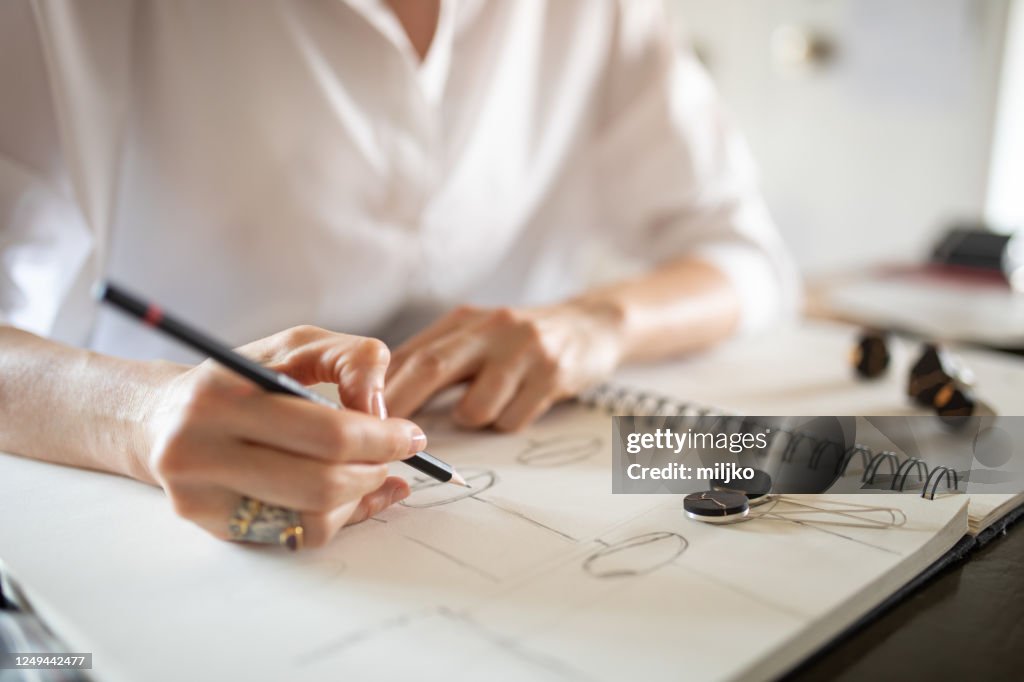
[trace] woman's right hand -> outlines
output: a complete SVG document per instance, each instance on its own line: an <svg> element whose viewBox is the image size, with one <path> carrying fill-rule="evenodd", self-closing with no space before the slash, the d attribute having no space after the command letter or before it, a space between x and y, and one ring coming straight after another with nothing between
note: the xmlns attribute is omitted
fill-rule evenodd
<svg viewBox="0 0 1024 682"><path fill-rule="evenodd" d="M301 512L306 546L322 546L343 526L366 519L409 495L409 485L400 477L388 477L387 462L404 459L426 447L424 432L408 420L387 418L381 393L389 359L386 345L376 340L333 333L310 327L296 327L239 349L243 354L306 384L329 382L337 384L343 404L352 409L336 410L295 397L269 393L211 361L173 373L149 402L138 448L143 472L164 488L176 512L218 537L227 539L229 522L242 496Z"/></svg>

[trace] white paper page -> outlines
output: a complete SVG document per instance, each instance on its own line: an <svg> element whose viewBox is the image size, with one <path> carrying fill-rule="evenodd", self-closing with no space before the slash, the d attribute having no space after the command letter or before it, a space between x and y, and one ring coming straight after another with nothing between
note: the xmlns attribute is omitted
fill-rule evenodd
<svg viewBox="0 0 1024 682"><path fill-rule="evenodd" d="M793 665L931 563L967 531L965 496L928 502L912 496L855 496L811 503L826 512L794 517L800 506L780 501L775 516L730 526L708 526L683 518L679 497L611 495L610 422L596 410L566 407L521 435L455 435L431 423L431 450L455 464L477 484L472 496L451 500L460 491L416 482L417 490L404 504L341 534L328 548L297 553L220 542L173 516L160 491L123 479L0 455L0 512L7 521L0 528L0 555L35 607L74 650L94 652L94 675L101 680L249 679L253 680L388 679L469 679L737 679L769 676ZM892 512L849 508L866 505L896 509Z"/></svg>
<svg viewBox="0 0 1024 682"><path fill-rule="evenodd" d="M970 497L969 512L969 524L971 533L977 535L1007 514L1024 503L1024 493L1010 494L980 493L972 493Z"/></svg>

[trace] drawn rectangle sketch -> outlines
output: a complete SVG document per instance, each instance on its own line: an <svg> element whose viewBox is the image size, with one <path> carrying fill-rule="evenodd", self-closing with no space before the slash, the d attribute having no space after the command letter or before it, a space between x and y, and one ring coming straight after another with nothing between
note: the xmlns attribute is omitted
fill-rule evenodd
<svg viewBox="0 0 1024 682"><path fill-rule="evenodd" d="M7 565L37 609L76 650L91 651L113 679L180 680L203 675L268 680L338 679L358 671L358 678L588 680L649 679L738 679L775 676L808 655L948 551L967 530L967 496L859 495L787 499L755 521L715 527L685 519L679 495L611 495L611 429L606 414L578 405L562 407L522 434L459 434L428 418L431 450L456 466L474 486L470 491L416 479L412 496L375 519L346 530L326 549L295 553L212 541L199 530L173 517L161 493L123 479L0 456L0 480L5 480L0 512L37 519L29 528L4 523L0 537ZM49 530L62 542L32 541ZM80 510L72 522L60 509Z"/></svg>

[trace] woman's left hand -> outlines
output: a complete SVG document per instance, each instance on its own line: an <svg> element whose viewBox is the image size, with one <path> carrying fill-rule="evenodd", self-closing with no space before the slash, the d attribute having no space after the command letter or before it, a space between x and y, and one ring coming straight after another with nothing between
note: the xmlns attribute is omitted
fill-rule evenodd
<svg viewBox="0 0 1024 682"><path fill-rule="evenodd" d="M443 389L464 382L470 384L453 412L454 419L462 426L476 428L491 426L503 431L522 429L547 411L555 402L573 396L605 379L622 359L621 316L612 305L572 302L550 307L518 309L483 309L464 307L454 310L397 349L392 356L385 392L389 413L401 417L410 415Z"/></svg>

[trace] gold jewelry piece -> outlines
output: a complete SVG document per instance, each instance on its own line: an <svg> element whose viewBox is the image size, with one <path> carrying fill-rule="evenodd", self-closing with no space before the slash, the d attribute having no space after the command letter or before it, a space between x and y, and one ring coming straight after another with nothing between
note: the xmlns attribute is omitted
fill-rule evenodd
<svg viewBox="0 0 1024 682"><path fill-rule="evenodd" d="M304 532L299 512L287 508L269 505L248 497L243 497L234 512L229 524L229 532L231 540L262 544L280 544L294 551L303 547Z"/></svg>

